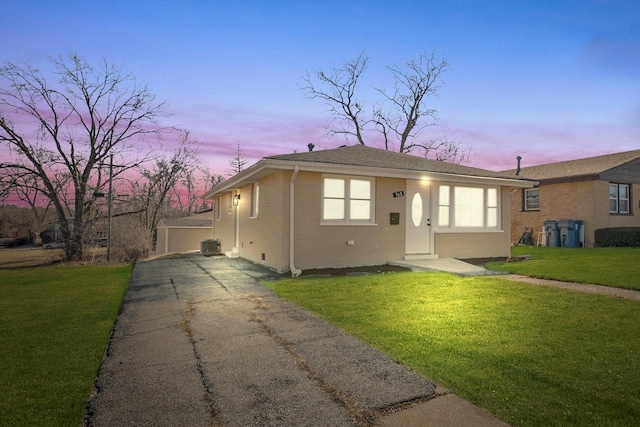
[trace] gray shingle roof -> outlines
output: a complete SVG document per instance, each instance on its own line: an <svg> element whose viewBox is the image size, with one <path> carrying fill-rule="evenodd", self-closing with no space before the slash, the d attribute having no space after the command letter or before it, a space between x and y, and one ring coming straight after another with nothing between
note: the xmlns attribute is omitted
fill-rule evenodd
<svg viewBox="0 0 640 427"><path fill-rule="evenodd" d="M271 156L264 159L303 162L310 162L330 164L359 166L414 171L419 171L480 177L517 179L523 177L517 177L512 174L508 175L504 173L439 161L424 158L360 145L340 147L336 149Z"/></svg>
<svg viewBox="0 0 640 427"><path fill-rule="evenodd" d="M636 159L640 158L640 150L633 150L624 152L566 161L521 168L520 177L538 180L557 179L574 177L598 175L613 168L620 166ZM513 169L503 172L515 177L516 169Z"/></svg>

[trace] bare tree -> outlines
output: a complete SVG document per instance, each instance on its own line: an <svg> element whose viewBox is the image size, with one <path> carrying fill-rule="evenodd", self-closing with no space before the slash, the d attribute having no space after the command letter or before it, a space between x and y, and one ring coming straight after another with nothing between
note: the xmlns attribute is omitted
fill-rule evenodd
<svg viewBox="0 0 640 427"><path fill-rule="evenodd" d="M150 231L154 229L165 211L172 210L174 205L178 205L178 188L180 183L190 171L196 167L197 161L197 143L190 140L188 132L183 132L178 147L171 156L167 156L156 158L150 167L139 167L141 178L130 180L127 209L141 214L141 221L144 228Z"/></svg>
<svg viewBox="0 0 640 427"><path fill-rule="evenodd" d="M229 162L231 169L227 170L230 175L234 175L240 173L244 168L244 166L249 162L243 157L243 153L240 146L239 142L237 142L237 147L233 158Z"/></svg>
<svg viewBox="0 0 640 427"><path fill-rule="evenodd" d="M180 197L180 205L189 212L194 212L206 210L211 208L213 204L202 198L203 194L214 186L220 184L225 180L224 176L214 173L210 168L205 165L201 165L186 172L184 179L182 180L182 184L186 191L187 205L183 204Z"/></svg>
<svg viewBox="0 0 640 427"><path fill-rule="evenodd" d="M346 63L343 68L334 69L331 73L320 71L313 74L307 73L304 79L306 84L303 88L309 98L319 99L327 104L331 120L328 129L330 135L341 134L354 137L358 144L365 145L372 143L366 139L367 131L375 131L377 138L381 138L385 149L406 153L421 151L425 157L431 156L437 159L459 163L468 159L469 151L460 141L449 140L445 137L428 140L421 138L424 129L437 123L437 110L428 107L428 98L437 96L442 80L441 76L449 67L445 59L439 59L433 54L421 54L417 59L408 61L404 69L394 65L386 68L391 72L394 82L393 89L373 88L381 97L380 102L372 104L370 113L365 112L365 103L356 97L358 84L367 68L370 58L362 51L354 60Z"/></svg>
<svg viewBox="0 0 640 427"><path fill-rule="evenodd" d="M133 77L105 61L97 68L93 68L85 59L75 54L51 60L58 81L52 85L40 70L24 63L18 64L7 62L0 69L0 147L9 149L16 160L0 164L3 174L26 174L34 177L40 191L51 201L56 212L62 234L66 242L65 255L67 260L81 259L85 215L90 207L93 193L104 185L103 165L110 154L120 155L134 147L143 135L160 133L156 120L165 115L163 103L158 103L147 87L138 85ZM139 160L126 160L120 156L124 169L138 164Z"/></svg>

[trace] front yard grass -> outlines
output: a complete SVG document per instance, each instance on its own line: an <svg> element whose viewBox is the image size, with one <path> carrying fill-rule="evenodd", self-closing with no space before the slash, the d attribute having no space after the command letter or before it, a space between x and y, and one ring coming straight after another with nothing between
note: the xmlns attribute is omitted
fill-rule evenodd
<svg viewBox="0 0 640 427"><path fill-rule="evenodd" d="M640 417L640 340L638 336L640 305L635 301L529 285L493 277L462 277L441 273L392 273L381 275L296 279L286 279L265 283L280 295L314 312L462 397L475 403L508 422L520 426L624 426L635 425Z"/></svg>
<svg viewBox="0 0 640 427"><path fill-rule="evenodd" d="M97 266L47 267L13 270L0 270L0 358L2 365L0 372L0 426L68 426L80 424L99 367L132 270L131 266L113 266Z"/></svg>
<svg viewBox="0 0 640 427"><path fill-rule="evenodd" d="M512 251L512 256L531 255L531 259L519 262L499 263L493 263L486 266L491 269L534 277L572 282L596 284L635 290L640 290L640 248L593 248L585 249L536 247L530 246L513 246Z"/></svg>

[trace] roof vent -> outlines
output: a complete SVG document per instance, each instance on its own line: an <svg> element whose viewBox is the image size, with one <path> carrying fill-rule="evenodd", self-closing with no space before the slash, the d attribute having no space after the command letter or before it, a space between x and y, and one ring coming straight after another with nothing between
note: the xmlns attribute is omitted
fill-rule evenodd
<svg viewBox="0 0 640 427"><path fill-rule="evenodd" d="M521 171L521 161L522 157L521 156L517 156L517 164L516 175L519 175Z"/></svg>
<svg viewBox="0 0 640 427"><path fill-rule="evenodd" d="M309 150L309 152L312 152L315 146L313 143L309 143L307 146Z"/></svg>

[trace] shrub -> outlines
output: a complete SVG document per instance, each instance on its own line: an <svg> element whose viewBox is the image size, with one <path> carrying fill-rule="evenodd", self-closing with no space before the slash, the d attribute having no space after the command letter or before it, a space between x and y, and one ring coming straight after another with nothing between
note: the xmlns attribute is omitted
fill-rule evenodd
<svg viewBox="0 0 640 427"><path fill-rule="evenodd" d="M618 227L616 228L607 228L595 230L594 243L596 247L640 247L640 227Z"/></svg>

